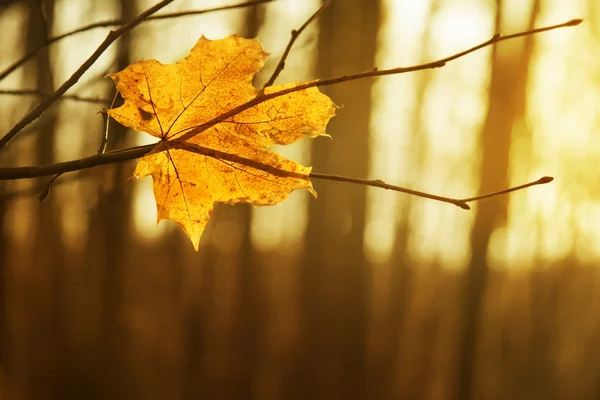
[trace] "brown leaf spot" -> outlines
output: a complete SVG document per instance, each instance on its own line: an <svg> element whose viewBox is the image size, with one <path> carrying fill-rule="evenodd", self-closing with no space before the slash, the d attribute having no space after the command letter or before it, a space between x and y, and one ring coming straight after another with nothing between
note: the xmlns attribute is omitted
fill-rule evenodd
<svg viewBox="0 0 600 400"><path fill-rule="evenodd" d="M138 110L143 121L148 121L152 119L152 114L138 107Z"/></svg>

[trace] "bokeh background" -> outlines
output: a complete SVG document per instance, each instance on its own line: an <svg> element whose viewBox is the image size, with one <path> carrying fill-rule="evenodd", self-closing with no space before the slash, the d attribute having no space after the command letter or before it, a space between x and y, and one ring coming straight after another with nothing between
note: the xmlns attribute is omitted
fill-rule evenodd
<svg viewBox="0 0 600 400"><path fill-rule="evenodd" d="M343 183L314 181L319 200L297 191L282 205L257 209L245 205L217 206L197 253L177 225L167 220L157 225L150 178L130 182L134 161L67 174L55 182L47 202L37 200L49 178L0 182L0 398L5 399L442 399L594 399L600 397L600 67L600 2L593 0L337 0L299 39L278 82L283 83L421 63L450 55L488 39L495 32L509 33L583 17L583 25L505 42L476 52L435 70L351 82L323 89L341 108L327 129L333 140L322 138L275 150L320 172L372 178L448 196L465 197L552 175L553 183L474 204L473 211L406 195ZM233 33L260 38L271 57L255 84L264 84L286 46L291 28L298 27L321 5L319 1L276 0L266 5L144 23L116 42L68 93L99 101L61 100L0 151L1 166L38 165L96 154L105 128L100 112L115 94L112 82L104 76L138 60L154 58L168 64L186 55L202 33L215 40ZM99 20L129 19L154 4L155 0L52 1L0 1L0 71L50 37ZM0 81L0 90L31 89L49 93L62 84L102 41L110 28L100 28L60 40ZM39 96L0 94L0 132L6 132L39 102ZM148 142L150 136L112 125L109 150ZM178 0L160 12L196 10L234 2Z"/></svg>

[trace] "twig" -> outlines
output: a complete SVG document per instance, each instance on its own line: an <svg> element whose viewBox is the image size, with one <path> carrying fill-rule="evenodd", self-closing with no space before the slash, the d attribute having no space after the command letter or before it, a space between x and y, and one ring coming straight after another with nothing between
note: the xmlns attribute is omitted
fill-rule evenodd
<svg viewBox="0 0 600 400"><path fill-rule="evenodd" d="M106 38L94 52L77 70L70 78L66 81L52 94L44 100L5 135L0 140L0 150L25 127L36 119L70 88L76 83L79 79L91 66L112 43L122 35L136 26L145 19L170 3L175 0L164 0L142 13L135 18L118 29L109 33Z"/></svg>
<svg viewBox="0 0 600 400"><path fill-rule="evenodd" d="M463 200L456 199L432 194L398 186L389 184L379 179L373 179L373 180L343 176L338 175L324 174L311 172L310 177L312 178L336 181L353 183L367 186L376 187L399 192L405 193L416 196L453 204L465 210L470 210L469 205Z"/></svg>
<svg viewBox="0 0 600 400"><path fill-rule="evenodd" d="M108 144L109 134L110 116L104 110L103 115L105 119L105 130L102 141L100 147L98 151L98 154L102 154L106 152L106 149ZM118 91L116 91L110 106L112 109L114 105L118 96Z"/></svg>
<svg viewBox="0 0 600 400"><path fill-rule="evenodd" d="M108 104L111 101L107 99L95 98L76 95L72 95L64 94L57 100L71 100L83 102L94 103ZM48 98L51 94L46 93L39 90L0 90L0 95L16 95L14 96L27 95L39 96L41 97Z"/></svg>
<svg viewBox="0 0 600 400"><path fill-rule="evenodd" d="M53 176L49 182L46 185L44 189L40 194L38 198L40 202L44 202L48 197L50 193L52 185L56 179L57 179L63 174L62 172Z"/></svg>
<svg viewBox="0 0 600 400"><path fill-rule="evenodd" d="M255 0L247 2L237 3L232 5L216 7L208 9L196 10L190 10L186 11L163 14L151 17L147 20L156 20L174 18L185 16L191 16L198 15L210 12L221 11L239 8L243 8L252 6L264 3L272 2L276 0Z"/></svg>
<svg viewBox="0 0 600 400"><path fill-rule="evenodd" d="M532 186L550 183L555 179L552 177L546 176L534 181L524 184L495 192L462 199L451 198L414 190L394 185L388 184L379 179L372 180L357 178L335 175L316 173L311 173L310 178L322 179L346 182L375 187L391 190L438 201L453 204L465 210L470 210L468 203L508 193L524 189Z"/></svg>
<svg viewBox="0 0 600 400"><path fill-rule="evenodd" d="M460 201L467 203L484 199L520 190L529 187L542 184L546 184L552 182L555 178L548 176L544 176L538 180L499 191L486 194L468 198L460 199Z"/></svg>
<svg viewBox="0 0 600 400"><path fill-rule="evenodd" d="M418 65L407 67L400 67L383 70L374 69L358 73L331 78L317 80L300 84L296 86L266 94L261 90L257 96L251 100L232 109L207 122L200 125L188 128L188 132L183 134L176 139L179 141L186 141L215 125L224 121L240 113L265 101L298 91L304 90L313 87L327 86L365 78L405 73L442 67L449 62L496 43L518 37L535 34L551 30L578 25L584 20L581 19L574 19L564 23L503 36L499 33L495 34L492 38L480 44L463 51L442 59Z"/></svg>
<svg viewBox="0 0 600 400"><path fill-rule="evenodd" d="M279 75L285 67L285 63L288 56L294 44L297 39L301 34L308 26L312 22L317 19L324 10L332 4L331 0L323 4L312 16L308 18L302 26L297 30L291 30L291 37L285 50L272 75L263 87L263 89L267 87L272 86Z"/></svg>
<svg viewBox="0 0 600 400"><path fill-rule="evenodd" d="M110 117L105 111L103 113L105 120L105 130L101 144L97 154L102 154L106 152L106 150L108 143L109 133ZM38 197L40 202L44 202L50 194L51 189L55 181L66 172L60 172L53 176L42 191ZM112 102L110 106L112 108L117 98L118 92L115 92Z"/></svg>
<svg viewBox="0 0 600 400"><path fill-rule="evenodd" d="M142 157L147 153L153 149L154 143L149 145L134 147L131 148L98 154L80 159L70 161L51 164L25 167L0 167L0 180L7 180L26 179L53 175L55 174L81 170L97 166L126 161Z"/></svg>
<svg viewBox="0 0 600 400"><path fill-rule="evenodd" d="M10 200L21 197L27 197L36 195L39 199L41 193L47 188L47 184L42 184L44 185L39 185L21 188L10 191L6 191L0 194L0 202ZM59 187L67 183L73 182L74 180L82 178L88 175L91 170L86 170L76 171L68 176L52 184L52 188Z"/></svg>
<svg viewBox="0 0 600 400"><path fill-rule="evenodd" d="M62 39L84 32L99 28L111 27L116 26L120 26L127 23L127 20L107 20L90 24L60 35L50 38L46 41L33 49L20 59L16 61L0 73L0 81L12 73L27 61L32 58L41 50ZM159 20L164 19L198 15L211 12L227 10L251 6L274 1L275 0L255 0L247 2L230 5L199 10L192 10L180 12L169 13L150 17L145 19L145 21Z"/></svg>

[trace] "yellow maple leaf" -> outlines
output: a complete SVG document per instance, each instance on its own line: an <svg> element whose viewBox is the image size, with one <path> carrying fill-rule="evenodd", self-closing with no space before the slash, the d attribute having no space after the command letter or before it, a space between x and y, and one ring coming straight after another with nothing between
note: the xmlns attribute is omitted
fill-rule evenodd
<svg viewBox="0 0 600 400"><path fill-rule="evenodd" d="M157 207L158 223L163 219L171 219L180 225L189 237L197 251L201 236L216 202L233 204L245 201L256 206L277 204L282 201L295 189L306 188L316 196L309 178L311 169L267 150L273 144L288 145L305 136L313 137L326 135L325 128L335 110L333 102L315 87L289 93L262 101L224 118L224 114L268 94L291 88L299 83L266 88L263 93L252 86L252 78L262 67L267 56L258 40L242 38L234 35L221 40L209 40L202 36L188 56L176 63L165 65L155 60L140 61L117 73L109 75L125 100L123 106L108 110L109 115L122 124L139 131L144 131L160 139L151 152L139 161L134 174L137 179L151 174Z"/></svg>

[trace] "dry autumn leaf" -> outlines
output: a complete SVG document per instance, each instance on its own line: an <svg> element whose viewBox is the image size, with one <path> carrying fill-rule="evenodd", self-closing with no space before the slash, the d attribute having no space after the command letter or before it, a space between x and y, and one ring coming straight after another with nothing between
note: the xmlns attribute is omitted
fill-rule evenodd
<svg viewBox="0 0 600 400"><path fill-rule="evenodd" d="M139 131L144 131L160 139L151 152L139 161L134 174L137 179L151 174L157 207L158 220L169 219L179 224L187 234L197 251L201 236L216 202L232 204L246 202L256 206L276 204L284 200L295 189L305 188L315 194L309 178L311 169L267 150L273 144L288 145L305 136L313 137L326 135L325 128L335 110L333 102L315 87L286 94L263 101L233 115L222 117L227 112L257 99L261 92L252 86L252 78L262 67L267 56L258 40L246 39L234 35L221 40L200 39L187 57L174 64L164 65L155 60L142 61L129 66L121 72L110 75L125 101L122 106L108 111L109 115L122 124ZM274 93L299 84L291 84L264 89L265 94Z"/></svg>

